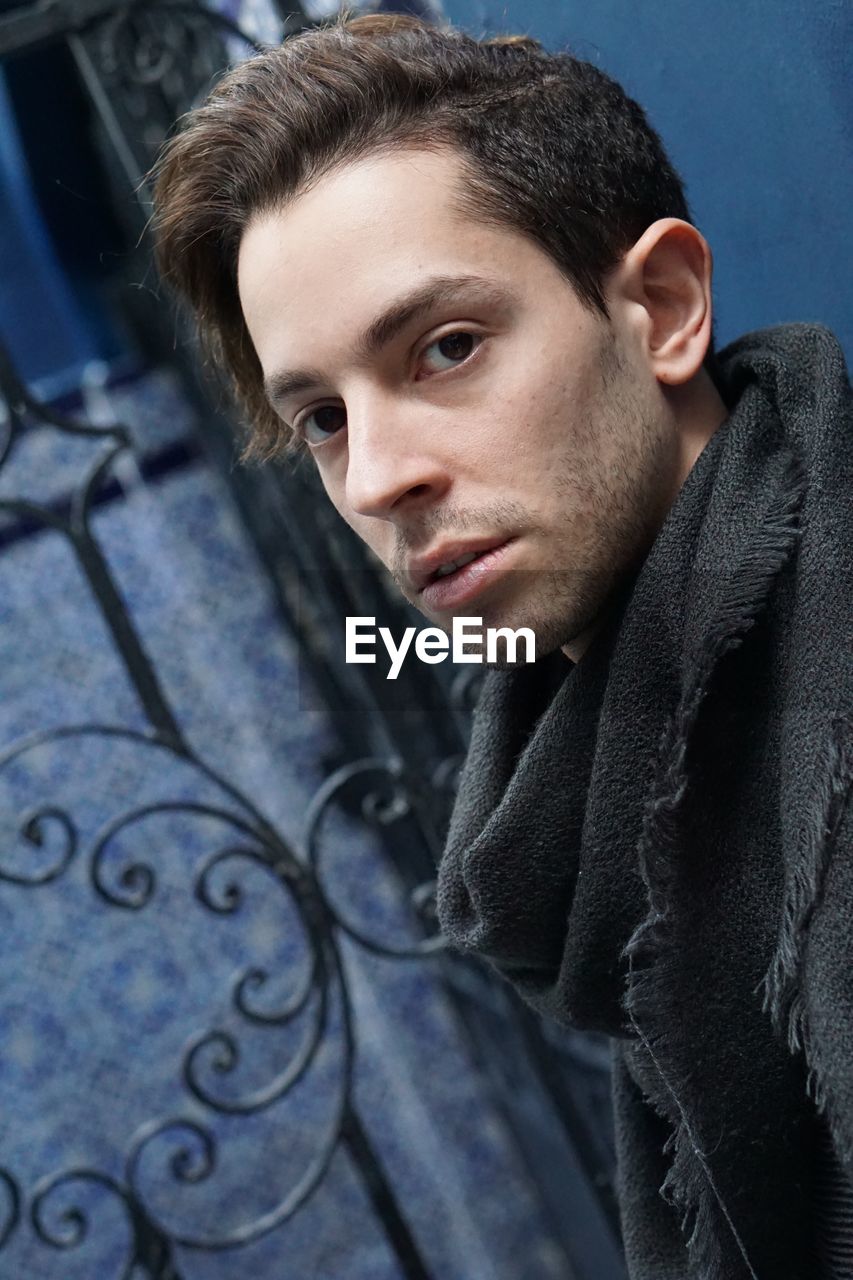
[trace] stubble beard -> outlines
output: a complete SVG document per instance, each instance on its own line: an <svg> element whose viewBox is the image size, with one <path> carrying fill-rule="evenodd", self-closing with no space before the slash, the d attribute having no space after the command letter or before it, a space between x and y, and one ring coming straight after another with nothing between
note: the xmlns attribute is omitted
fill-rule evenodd
<svg viewBox="0 0 853 1280"><path fill-rule="evenodd" d="M641 566L664 515L662 507L673 465L672 434L657 405L643 398L620 354L615 339L609 329L602 346L598 393L584 421L574 424L560 467L554 481L567 518L555 541L555 553L551 566L528 573L535 582L512 594L520 603L511 609L512 621L502 616L500 626L529 626L536 634L536 656L541 657L572 644L598 627L621 585ZM504 656L495 666L508 666Z"/></svg>

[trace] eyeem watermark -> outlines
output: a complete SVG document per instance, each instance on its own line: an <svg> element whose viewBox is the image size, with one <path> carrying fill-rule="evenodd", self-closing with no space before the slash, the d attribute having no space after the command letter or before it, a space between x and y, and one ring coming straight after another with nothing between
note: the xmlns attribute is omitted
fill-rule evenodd
<svg viewBox="0 0 853 1280"><path fill-rule="evenodd" d="M422 663L438 664L450 656L454 663L498 663L498 643L503 642L506 651L500 660L512 664L516 662L519 638L525 641L525 663L535 662L535 633L529 628L487 628L485 632L485 654L483 650L484 636L481 617L454 617L451 637L439 628L429 626L417 632L415 627L407 627L398 646L389 628L378 627L378 633L392 662L386 678L393 680L397 678L414 639L414 654ZM377 636L374 617L346 617L346 634L345 659L347 663L375 664ZM472 646L480 647L472 652Z"/></svg>

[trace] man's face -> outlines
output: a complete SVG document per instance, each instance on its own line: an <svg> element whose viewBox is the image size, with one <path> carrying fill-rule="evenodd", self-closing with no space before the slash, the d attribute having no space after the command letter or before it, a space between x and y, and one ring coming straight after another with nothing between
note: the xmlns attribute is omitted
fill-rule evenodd
<svg viewBox="0 0 853 1280"><path fill-rule="evenodd" d="M343 517L392 572L405 596L433 623L448 630L455 615L479 616L486 627L533 627L539 655L570 643L593 626L619 575L645 549L671 485L674 461L672 425L653 378L614 324L586 308L550 257L519 232L486 224L458 208L466 171L456 151L381 153L340 167L278 211L255 216L244 233L238 260L242 309L276 410L307 441L330 499Z"/></svg>

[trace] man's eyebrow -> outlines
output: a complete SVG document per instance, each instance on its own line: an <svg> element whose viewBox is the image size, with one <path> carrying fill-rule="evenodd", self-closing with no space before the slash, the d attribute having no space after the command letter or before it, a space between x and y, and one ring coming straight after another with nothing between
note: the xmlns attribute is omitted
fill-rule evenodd
<svg viewBox="0 0 853 1280"><path fill-rule="evenodd" d="M460 298L481 304L507 305L511 295L502 287L484 277L472 275L433 277L391 304L374 320L355 343L355 358L357 363L364 364L381 352L405 327L427 312ZM274 406L289 397L311 389L325 381L322 372L314 368L275 371L264 380L264 388L268 401Z"/></svg>
<svg viewBox="0 0 853 1280"><path fill-rule="evenodd" d="M476 302L507 302L507 292L488 279L473 275L433 277L417 287L407 295L392 304L373 321L356 345L356 358L358 362L366 362L375 356L403 330L409 323L437 307L456 300L461 297Z"/></svg>
<svg viewBox="0 0 853 1280"><path fill-rule="evenodd" d="M269 403L273 407L290 397L311 389L324 381L322 371L307 369L274 372L264 379L264 392Z"/></svg>

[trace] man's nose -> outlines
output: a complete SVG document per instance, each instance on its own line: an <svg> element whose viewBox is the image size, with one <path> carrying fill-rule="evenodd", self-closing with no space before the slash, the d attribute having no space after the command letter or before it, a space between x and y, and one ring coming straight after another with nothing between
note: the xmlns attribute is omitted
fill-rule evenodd
<svg viewBox="0 0 853 1280"><path fill-rule="evenodd" d="M357 404L347 406L347 452L346 499L350 510L359 515L390 520L414 507L429 507L444 495L451 480L446 460L440 458L434 427L414 405L392 401L385 397L371 397Z"/></svg>

